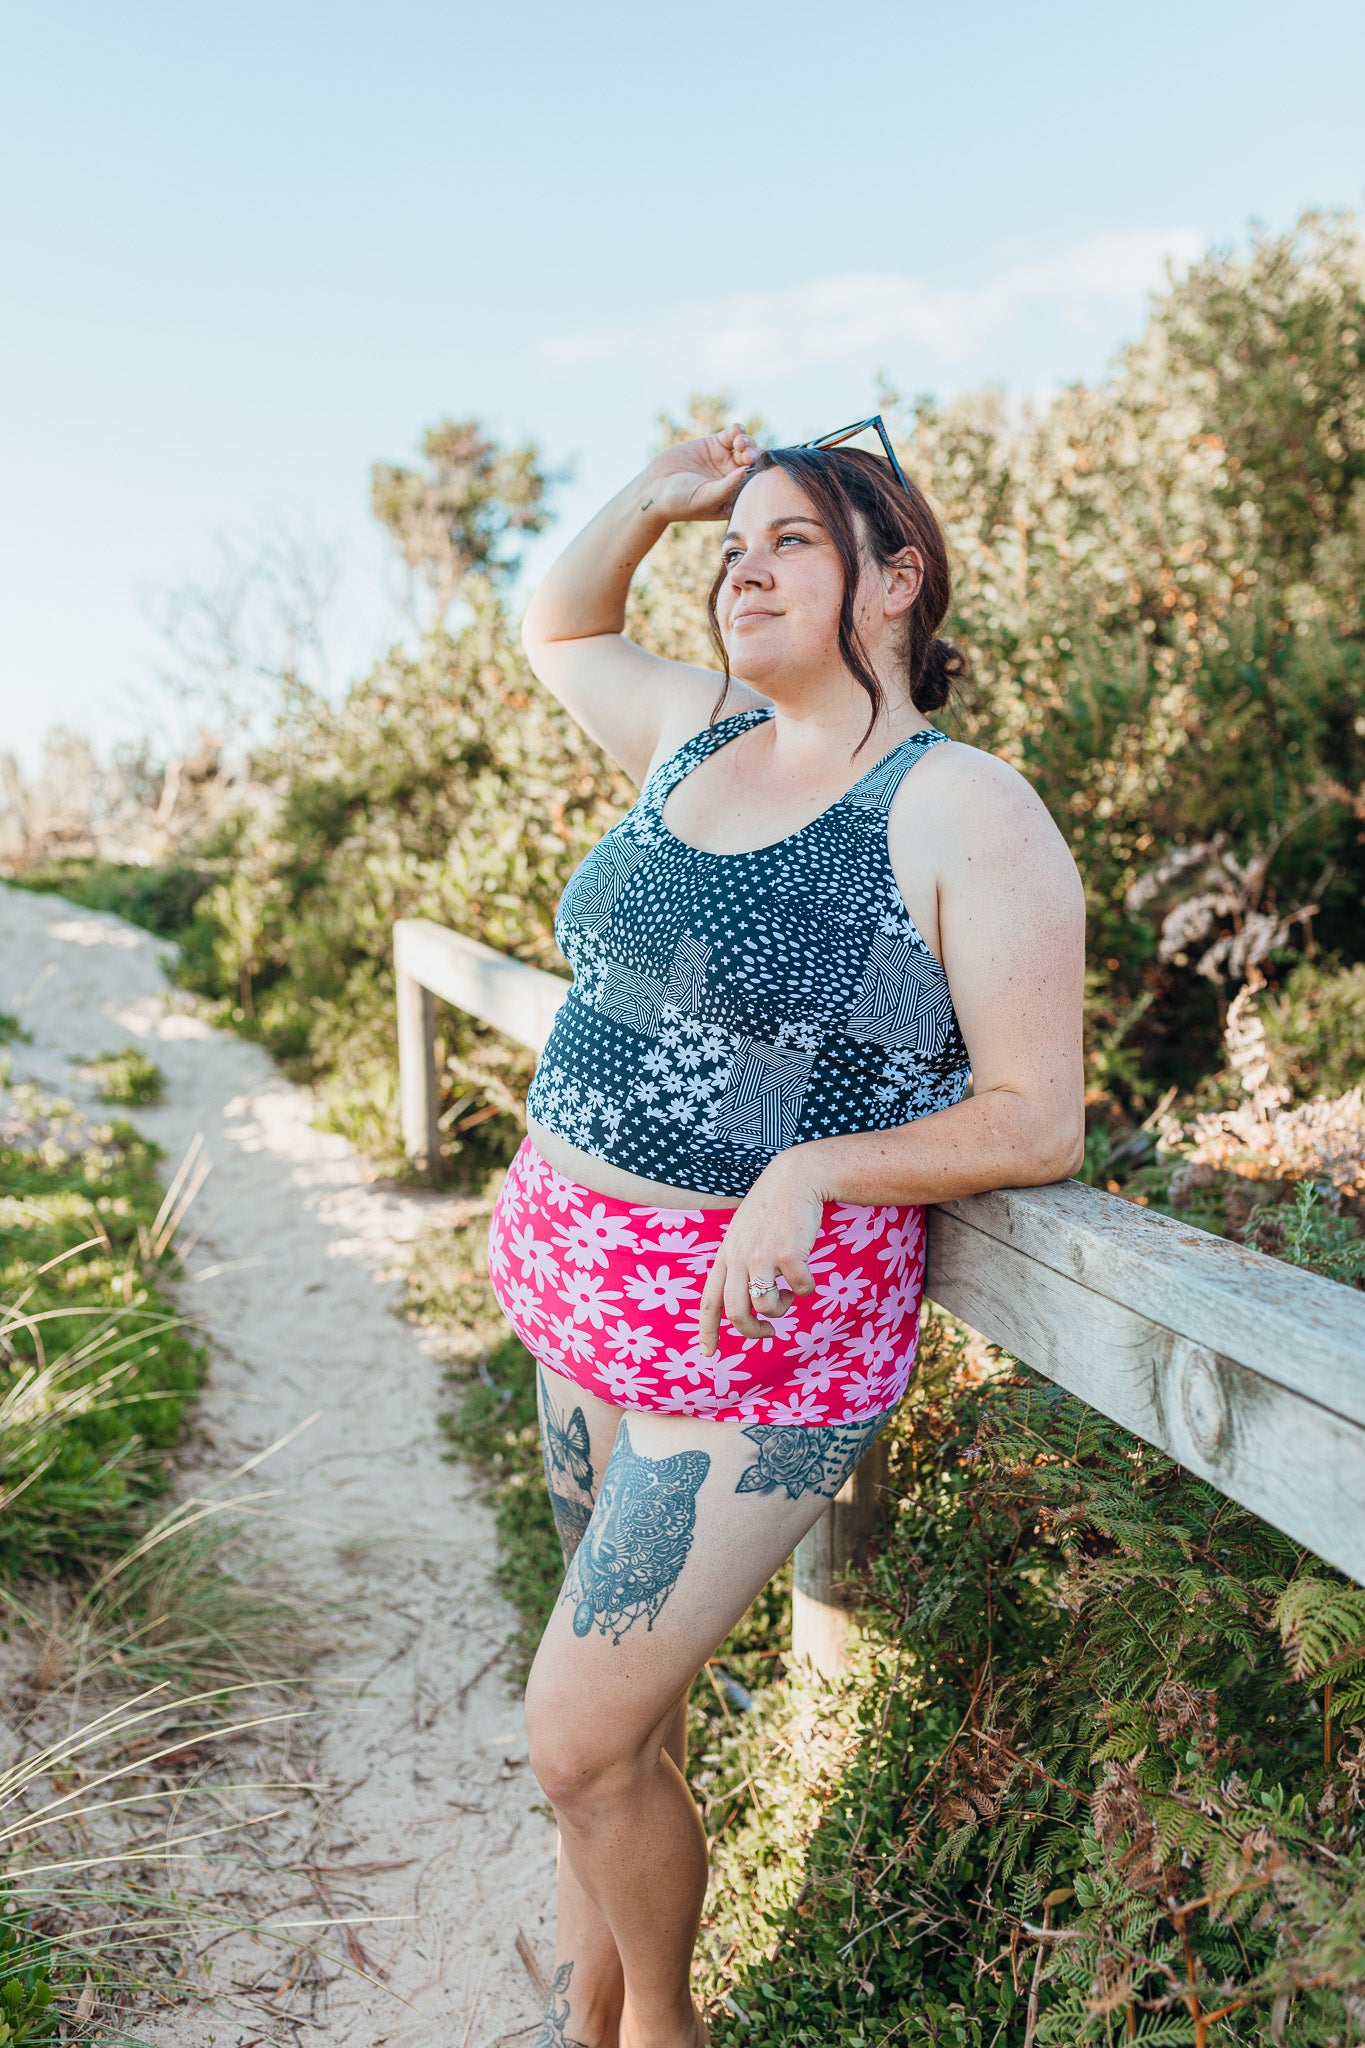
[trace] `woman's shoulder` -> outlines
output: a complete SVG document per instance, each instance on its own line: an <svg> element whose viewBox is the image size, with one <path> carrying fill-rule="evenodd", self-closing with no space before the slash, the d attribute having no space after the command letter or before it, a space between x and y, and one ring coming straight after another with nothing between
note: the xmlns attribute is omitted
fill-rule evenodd
<svg viewBox="0 0 1365 2048"><path fill-rule="evenodd" d="M921 801L947 807L957 805L967 798L978 799L992 810L1018 804L1036 804L1041 801L1026 778L1002 757L940 733L938 738L949 743L926 745L913 775L907 777L901 791L911 786Z"/></svg>
<svg viewBox="0 0 1365 2048"><path fill-rule="evenodd" d="M1000 756L962 742L929 746L897 793L888 828L891 839L924 844L926 831L942 853L972 859L986 850L1010 849L1013 856L1026 855L1031 849L1066 850L1062 835L1038 793L1023 774Z"/></svg>

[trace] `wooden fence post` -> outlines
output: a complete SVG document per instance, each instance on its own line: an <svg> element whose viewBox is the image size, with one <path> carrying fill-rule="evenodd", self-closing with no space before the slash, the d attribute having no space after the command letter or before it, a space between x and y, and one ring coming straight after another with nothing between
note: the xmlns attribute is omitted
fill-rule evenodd
<svg viewBox="0 0 1365 2048"><path fill-rule="evenodd" d="M435 1054L435 1000L429 989L411 972L405 957L405 936L400 926L395 929L395 959L401 1126L405 1153L415 1166L435 1180L440 1170L438 1111L439 1096Z"/></svg>
<svg viewBox="0 0 1365 2048"><path fill-rule="evenodd" d="M835 1677L844 1669L857 1601L857 1587L840 1585L838 1581L866 1561L868 1541L880 1512L888 1470L885 1439L877 1438L825 1513L796 1547L794 1564L792 1647L794 1659L808 1661L822 1677Z"/></svg>

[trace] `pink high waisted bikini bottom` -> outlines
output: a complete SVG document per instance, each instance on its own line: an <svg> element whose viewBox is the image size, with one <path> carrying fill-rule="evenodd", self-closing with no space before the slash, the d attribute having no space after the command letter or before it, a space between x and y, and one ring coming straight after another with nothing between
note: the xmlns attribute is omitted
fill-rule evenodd
<svg viewBox="0 0 1365 2048"><path fill-rule="evenodd" d="M614 1406L748 1423L829 1426L864 1420L893 1406L907 1386L915 1355L923 1280L925 1233L923 1207L827 1204L809 1261L816 1287L778 1321L774 1339L743 1338L723 1319L717 1354L705 1358L698 1349L697 1322L702 1289L733 1212L728 1209L673 1210L639 1206L589 1190L556 1172L527 1138L521 1143L496 1202L489 1233L489 1271L498 1302L517 1335L541 1365Z"/></svg>

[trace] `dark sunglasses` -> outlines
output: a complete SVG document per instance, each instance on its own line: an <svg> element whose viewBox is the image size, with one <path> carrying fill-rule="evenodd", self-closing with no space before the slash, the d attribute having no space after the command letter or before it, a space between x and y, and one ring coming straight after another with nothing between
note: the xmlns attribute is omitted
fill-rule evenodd
<svg viewBox="0 0 1365 2048"><path fill-rule="evenodd" d="M819 450L835 448L867 431L876 431L893 473L901 487L909 494L910 487L899 463L884 425L882 415L878 415L800 444L794 444L803 449Z"/></svg>

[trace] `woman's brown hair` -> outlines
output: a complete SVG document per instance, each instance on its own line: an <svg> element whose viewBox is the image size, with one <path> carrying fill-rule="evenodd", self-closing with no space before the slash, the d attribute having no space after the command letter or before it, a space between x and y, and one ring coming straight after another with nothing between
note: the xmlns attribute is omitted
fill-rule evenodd
<svg viewBox="0 0 1365 2048"><path fill-rule="evenodd" d="M907 618L906 665L912 703L924 713L946 705L955 682L967 672L966 658L956 646L936 635L949 606L951 583L946 541L938 519L923 492L911 482L902 490L885 459L860 450L782 448L761 453L731 500L731 512L749 479L767 469L780 468L796 482L813 504L840 557L845 575L838 634L841 659L869 698L872 714L858 751L870 735L884 706L884 692L857 629L854 607L857 584L868 551L876 563L887 564L908 547L916 549L923 566L922 584ZM724 666L725 687L712 714L713 722L723 704L732 676L720 631L716 604L729 570L722 564L707 595L711 637Z"/></svg>

